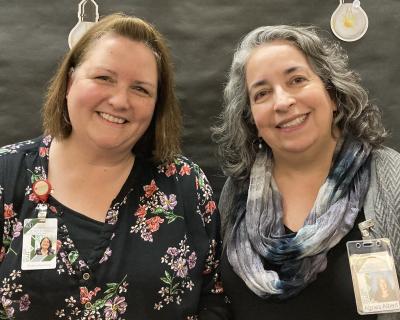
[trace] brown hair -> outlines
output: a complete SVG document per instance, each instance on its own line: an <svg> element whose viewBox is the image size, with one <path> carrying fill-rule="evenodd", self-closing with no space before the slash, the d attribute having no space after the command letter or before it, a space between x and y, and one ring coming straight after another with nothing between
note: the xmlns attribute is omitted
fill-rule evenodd
<svg viewBox="0 0 400 320"><path fill-rule="evenodd" d="M59 139L67 138L71 133L72 127L69 118L66 98L69 75L70 70L82 64L93 44L106 34L112 33L126 37L132 40L144 43L153 51L157 62L158 72L158 90L155 111L149 127L133 148L133 153L149 158L157 162L162 162L173 159L180 151L180 140L182 128L182 118L181 113L174 90L175 85L170 54L163 36L150 24L138 18L118 13L104 17L90 29L84 35L64 57L58 69L50 82L42 111L44 133Z"/></svg>

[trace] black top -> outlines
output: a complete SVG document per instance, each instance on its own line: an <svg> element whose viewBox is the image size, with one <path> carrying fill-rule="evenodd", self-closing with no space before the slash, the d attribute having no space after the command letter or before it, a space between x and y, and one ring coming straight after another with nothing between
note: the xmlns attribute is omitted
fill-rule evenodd
<svg viewBox="0 0 400 320"><path fill-rule="evenodd" d="M209 184L204 174L198 166L184 157L177 157L174 162L156 165L144 159L136 158L134 166L124 185L106 213L105 224L94 223L78 213L67 210L50 199L48 217L58 220L57 241L54 247L57 251L56 269L21 270L22 241L23 237L22 227L25 219L36 218L35 209L39 200L32 192L32 184L47 177L48 153L52 137L45 137L0 148L0 228L3 232L0 238L0 319L64 319L163 320L226 319L223 298L216 269L219 264L220 241L218 232L219 226L219 217Z"/></svg>
<svg viewBox="0 0 400 320"><path fill-rule="evenodd" d="M54 206L62 215L66 226L70 235L71 239L73 239L75 246L81 255L87 260L91 259L91 254L95 252L94 248L98 240L104 226L104 223L93 219L79 213L63 205L54 198L50 196L49 199L49 204Z"/></svg>
<svg viewBox="0 0 400 320"><path fill-rule="evenodd" d="M265 300L260 298L247 288L246 284L235 273L230 265L225 250L223 254L221 264L221 272L224 289L230 301L230 306L235 320L258 320L262 318L268 320L287 320L291 319L300 320L377 320L377 315L365 315L361 316L357 312L349 264L347 254L346 241L361 240L361 234L356 225L364 219L364 214L360 213L352 230L333 248L327 253L327 269L318 275L317 279L296 296L280 302L276 299L269 299Z"/></svg>

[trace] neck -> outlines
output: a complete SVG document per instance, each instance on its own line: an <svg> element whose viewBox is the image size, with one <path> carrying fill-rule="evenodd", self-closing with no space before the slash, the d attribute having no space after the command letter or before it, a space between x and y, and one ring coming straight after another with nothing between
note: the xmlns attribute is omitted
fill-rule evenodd
<svg viewBox="0 0 400 320"><path fill-rule="evenodd" d="M75 170L80 168L84 170L97 168L106 170L111 169L115 169L132 165L134 160L134 156L130 150L123 152L103 150L99 150L94 148L89 148L72 139L67 138L62 140L54 139L51 144L49 158L58 162L63 163Z"/></svg>
<svg viewBox="0 0 400 320"><path fill-rule="evenodd" d="M52 186L52 196L64 205L93 219L103 222L105 221L106 213L112 202L118 195L128 178L134 163L134 156L129 148L124 154L113 150L105 150L101 151L91 149L90 146L83 148L81 144L77 144L69 139L64 140L53 140L50 146L49 157L48 178Z"/></svg>
<svg viewBox="0 0 400 320"><path fill-rule="evenodd" d="M274 161L273 175L298 176L316 175L318 172L326 177L330 170L334 153L337 143L337 139L332 139L331 143L325 145L322 153L320 148L315 148L302 153L294 154L293 153L289 154L273 153Z"/></svg>

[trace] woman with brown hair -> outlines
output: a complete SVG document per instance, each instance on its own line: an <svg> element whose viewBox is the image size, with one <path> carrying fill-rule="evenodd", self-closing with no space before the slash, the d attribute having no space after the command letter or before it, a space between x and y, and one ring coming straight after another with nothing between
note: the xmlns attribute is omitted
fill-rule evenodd
<svg viewBox="0 0 400 320"><path fill-rule="evenodd" d="M43 237L40 242L39 247L36 251L36 255L45 256L47 256L55 253L52 247L52 241L47 237Z"/></svg>
<svg viewBox="0 0 400 320"><path fill-rule="evenodd" d="M219 219L210 186L201 168L180 154L181 115L174 92L174 83L170 58L164 39L155 28L143 20L115 13L101 20L86 33L65 57L50 85L43 111L45 136L5 147L0 151L0 207L3 232L1 247L0 277L4 280L0 292L3 309L0 313L8 318L35 319L224 319L216 267L219 262ZM21 231L49 221L57 219L57 259L55 267L31 264L21 269L21 263L25 258L25 237Z"/></svg>

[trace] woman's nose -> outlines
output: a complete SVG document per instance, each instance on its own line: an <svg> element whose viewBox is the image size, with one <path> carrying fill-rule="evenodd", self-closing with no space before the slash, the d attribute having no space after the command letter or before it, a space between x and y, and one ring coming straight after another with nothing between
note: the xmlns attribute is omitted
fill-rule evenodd
<svg viewBox="0 0 400 320"><path fill-rule="evenodd" d="M129 94L128 89L121 86L122 87L115 87L110 94L110 96L108 100L111 105L116 109L124 109L128 108L129 104Z"/></svg>
<svg viewBox="0 0 400 320"><path fill-rule="evenodd" d="M276 89L274 94L275 98L274 103L274 110L277 111L287 111L291 106L295 104L295 99L292 93L288 92L285 88L280 87Z"/></svg>

